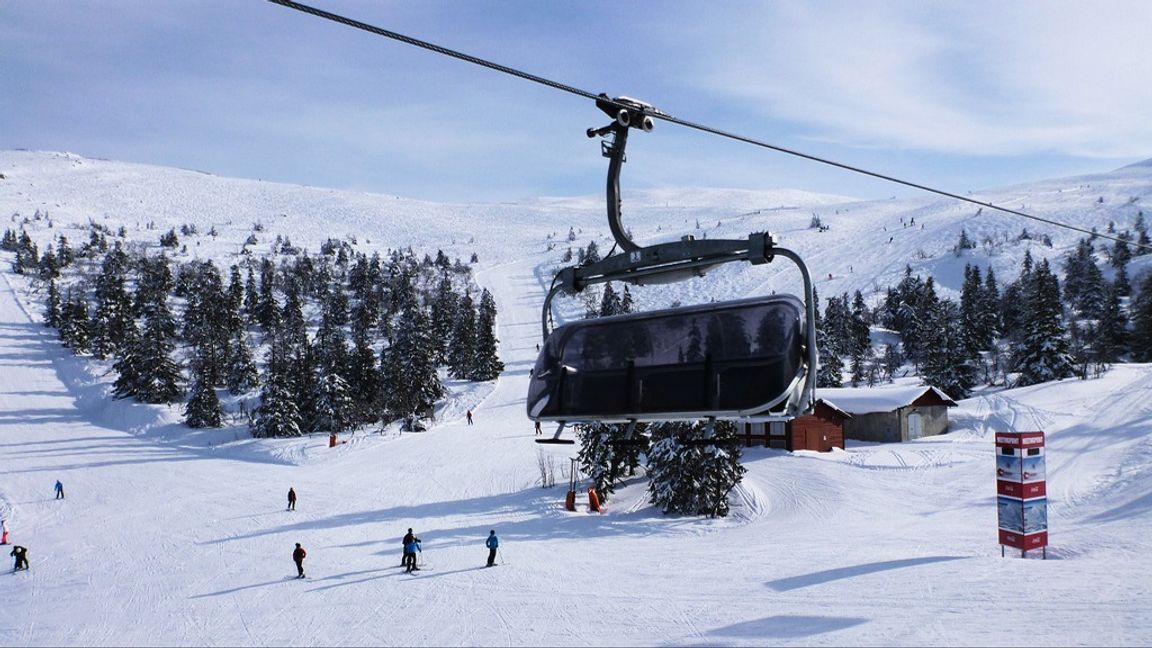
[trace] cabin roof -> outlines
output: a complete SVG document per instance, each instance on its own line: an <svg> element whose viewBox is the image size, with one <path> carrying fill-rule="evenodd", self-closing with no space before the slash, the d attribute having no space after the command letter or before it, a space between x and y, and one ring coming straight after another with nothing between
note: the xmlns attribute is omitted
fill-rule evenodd
<svg viewBox="0 0 1152 648"><path fill-rule="evenodd" d="M893 411L899 408L915 405L943 405L949 407L957 406L956 402L939 389L931 386L916 385L872 388L818 388L816 394L818 398L842 411L854 414L862 414Z"/></svg>

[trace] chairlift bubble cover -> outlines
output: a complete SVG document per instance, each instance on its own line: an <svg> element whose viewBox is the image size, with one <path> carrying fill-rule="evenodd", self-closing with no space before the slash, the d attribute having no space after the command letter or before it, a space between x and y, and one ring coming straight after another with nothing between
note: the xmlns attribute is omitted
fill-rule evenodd
<svg viewBox="0 0 1152 648"><path fill-rule="evenodd" d="M805 364L804 304L793 295L777 295L583 320L555 328L542 346L530 380L527 407L529 419L560 421L597 420L612 421L744 416L766 412L786 401L789 395L803 383Z"/></svg>

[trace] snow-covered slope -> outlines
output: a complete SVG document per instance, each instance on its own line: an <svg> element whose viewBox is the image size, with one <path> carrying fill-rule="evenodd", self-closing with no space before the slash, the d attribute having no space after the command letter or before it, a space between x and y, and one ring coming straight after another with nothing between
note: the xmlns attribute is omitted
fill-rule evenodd
<svg viewBox="0 0 1152 648"><path fill-rule="evenodd" d="M828 454L749 448L732 516L717 520L665 517L646 503L642 474L615 496L604 515L562 510L571 447L538 447L522 406L534 351L546 269L556 264L570 226L580 230L576 245L607 231L597 199L543 199L516 205L442 205L222 178L51 154L0 152L0 215L48 211L57 233L90 218L150 240L189 221L220 235L189 238L189 253L227 259L260 220L262 246L281 234L313 249L327 236L354 236L363 248L412 246L418 251L481 256L477 280L497 296L504 375L492 385L456 386L439 424L422 434L357 434L333 449L321 437L281 441L241 439L242 427L207 436L182 435L166 409L95 398L104 379L85 361L71 357L38 322L38 305L19 276L0 277L0 510L15 542L30 548L31 572L3 575L0 645L1145 645L1151 642L1152 494L1151 365L1119 366L1100 380L1071 380L973 398L952 411L953 433L900 445L859 443ZM946 278L965 262L993 263L1009 277L1027 244L1002 243L967 259L950 256L961 226L974 236L1014 237L1026 223L934 200L837 203L785 194L679 210L670 195L631 205L626 192L625 215L640 238L663 241L687 232L734 238L767 227L808 258L825 294L885 283L908 263ZM1047 431L1051 544L1047 560L1001 557L996 541L993 431L1007 429ZM1128 168L1107 174L988 192L981 198L1102 228L1111 219L1123 229L1152 190L1152 169ZM700 285L671 287L658 299L704 300L787 286L790 275L774 267L718 271ZM410 526L423 538L426 569L410 577L399 569L400 538ZM501 567L483 569L488 529L501 535ZM308 548L307 580L296 582L290 556L295 541ZM1052 230L1053 249L1033 245L1033 254L1057 254L1077 236ZM555 467L558 488L540 489L540 459ZM301 496L296 512L283 511L289 485ZM832 228L824 233L806 228L814 211ZM68 498L52 500L54 480L63 481ZM470 427L460 417L470 407L476 418Z"/></svg>

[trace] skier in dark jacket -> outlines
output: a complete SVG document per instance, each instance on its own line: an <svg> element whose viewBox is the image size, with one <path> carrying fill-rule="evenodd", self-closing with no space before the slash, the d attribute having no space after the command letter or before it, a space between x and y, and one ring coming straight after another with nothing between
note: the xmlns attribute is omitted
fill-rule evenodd
<svg viewBox="0 0 1152 648"><path fill-rule="evenodd" d="M498 539L494 530L490 530L490 534L485 542L486 546L489 550L489 554L486 567L495 566L495 562L499 545Z"/></svg>
<svg viewBox="0 0 1152 648"><path fill-rule="evenodd" d="M56 499L64 499L64 493L62 484L58 479L55 484L54 488L56 495Z"/></svg>
<svg viewBox="0 0 1152 648"><path fill-rule="evenodd" d="M473 416L471 410L468 410L466 414L467 420L467 424L472 426L473 422Z"/></svg>
<svg viewBox="0 0 1152 648"><path fill-rule="evenodd" d="M294 488L290 487L287 496L288 502L288 506L287 510L295 510L297 497Z"/></svg>
<svg viewBox="0 0 1152 648"><path fill-rule="evenodd" d="M9 555L15 557L14 572L22 569L26 571L29 567L27 557L27 550L24 546L15 545Z"/></svg>
<svg viewBox="0 0 1152 648"><path fill-rule="evenodd" d="M413 571L416 567L416 552L419 547L420 539L414 535L413 529L409 528L402 540L403 553L401 566L408 567L407 571Z"/></svg>
<svg viewBox="0 0 1152 648"><path fill-rule="evenodd" d="M303 567L303 562L307 554L305 550L300 543L296 543L294 552L293 552L292 556L298 570L298 574L297 578L305 578L305 575Z"/></svg>

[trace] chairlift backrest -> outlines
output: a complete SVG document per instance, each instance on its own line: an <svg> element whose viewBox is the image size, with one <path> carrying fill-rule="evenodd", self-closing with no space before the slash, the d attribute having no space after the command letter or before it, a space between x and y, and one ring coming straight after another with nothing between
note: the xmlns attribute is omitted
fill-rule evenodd
<svg viewBox="0 0 1152 648"><path fill-rule="evenodd" d="M591 420L658 420L715 417L736 417L763 413L782 406L804 382L806 338L805 306L792 295L776 295L756 298L584 320L567 324L554 330L542 346L531 379L527 401L528 417L537 420L562 421Z"/></svg>

